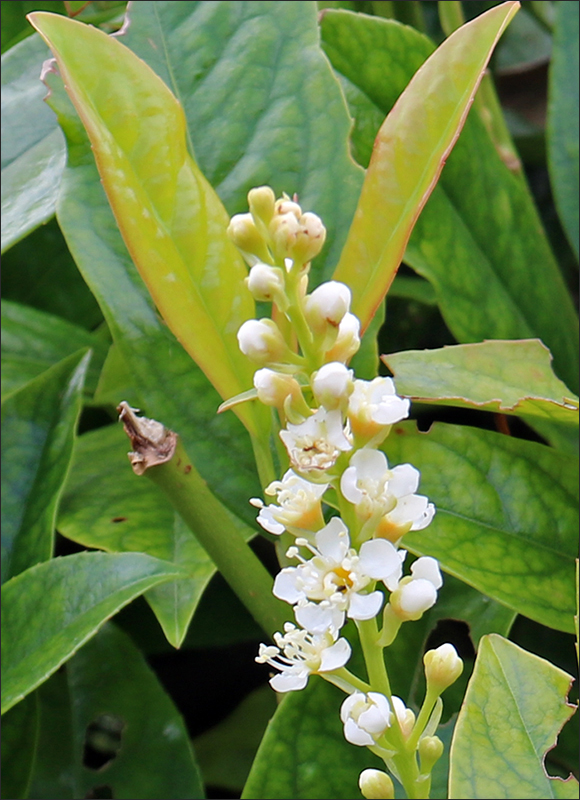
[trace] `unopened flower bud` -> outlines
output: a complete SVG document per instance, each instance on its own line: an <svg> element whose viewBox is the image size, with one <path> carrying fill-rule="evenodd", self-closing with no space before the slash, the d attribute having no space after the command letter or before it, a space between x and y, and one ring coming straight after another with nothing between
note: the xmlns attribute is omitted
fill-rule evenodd
<svg viewBox="0 0 580 800"><path fill-rule="evenodd" d="M338 335L332 347L325 353L325 362L338 361L347 363L350 359L358 350L360 346L360 322L356 316L347 312L341 321L338 330Z"/></svg>
<svg viewBox="0 0 580 800"><path fill-rule="evenodd" d="M292 376L277 372L264 368L257 371L254 375L254 387L256 388L259 400L266 405L276 407L282 407L287 397L301 395L301 390L299 384Z"/></svg>
<svg viewBox="0 0 580 800"><path fill-rule="evenodd" d="M429 688L432 688L440 694L458 679L463 670L463 662L452 644L446 643L435 649L426 652L423 658L427 683Z"/></svg>
<svg viewBox="0 0 580 800"><path fill-rule="evenodd" d="M359 787L363 797L367 800L390 800L395 797L395 790L393 782L387 773L376 769L366 769L359 775Z"/></svg>
<svg viewBox="0 0 580 800"><path fill-rule="evenodd" d="M418 750L420 758L421 769L421 773L428 775L432 772L433 767L442 755L444 751L444 746L442 741L436 736L425 736L420 739L418 746Z"/></svg>
<svg viewBox="0 0 580 800"><path fill-rule="evenodd" d="M292 249L296 243L296 239L300 226L299 222L294 213L290 212L280 215L275 215L271 221L269 227L269 231L272 241L274 250L278 258L284 258L289 257Z"/></svg>
<svg viewBox="0 0 580 800"><path fill-rule="evenodd" d="M299 219L300 226L296 236L296 244L291 248L290 254L293 260L304 264L312 260L321 251L326 239L326 229L321 220L317 215L310 212L305 212Z"/></svg>
<svg viewBox="0 0 580 800"><path fill-rule="evenodd" d="M256 301L267 302L276 301L279 306L278 299L283 303L284 297L284 276L282 270L278 268L269 266L261 263L256 263L251 269L246 282L248 288Z"/></svg>
<svg viewBox="0 0 580 800"><path fill-rule="evenodd" d="M329 410L345 407L354 386L353 377L353 372L340 362L332 362L323 366L313 375L311 383L314 395L318 403Z"/></svg>
<svg viewBox="0 0 580 800"><path fill-rule="evenodd" d="M292 200L284 193L282 198L279 198L275 203L275 214L279 216L289 214L293 214L297 220L302 216L302 210L299 204Z"/></svg>
<svg viewBox="0 0 580 800"><path fill-rule="evenodd" d="M239 346L242 353L259 365L282 362L290 352L277 326L272 320L266 319L261 320L248 320L242 324L237 335Z"/></svg>
<svg viewBox="0 0 580 800"><path fill-rule="evenodd" d="M272 189L268 185L251 189L247 196L250 212L258 227L261 222L266 229L273 217L275 212L275 195Z"/></svg>
<svg viewBox="0 0 580 800"><path fill-rule="evenodd" d="M330 281L320 285L309 295L305 299L305 313L308 323L315 334L323 334L329 325L338 329L341 322L349 310L351 298L350 289L344 284L334 281Z"/></svg>
<svg viewBox="0 0 580 800"><path fill-rule="evenodd" d="M229 238L242 253L249 264L253 264L263 260L267 262L271 260L266 243L256 226L251 214L247 213L234 215L231 219L227 231Z"/></svg>

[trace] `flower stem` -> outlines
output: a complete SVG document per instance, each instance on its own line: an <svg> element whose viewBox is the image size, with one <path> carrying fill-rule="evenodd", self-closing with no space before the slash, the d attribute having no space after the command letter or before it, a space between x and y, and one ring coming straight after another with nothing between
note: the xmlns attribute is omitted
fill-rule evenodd
<svg viewBox="0 0 580 800"><path fill-rule="evenodd" d="M179 438L174 455L169 461L149 468L145 474L162 489L239 598L262 628L270 635L277 630L281 630L289 615L286 605L272 595L273 579L246 542L242 533L242 523L220 503L192 464Z"/></svg>
<svg viewBox="0 0 580 800"><path fill-rule="evenodd" d="M356 690L366 693L372 688L369 685L350 672L350 671L343 667L336 670L330 673L317 673L327 681L338 687L347 694L351 694Z"/></svg>

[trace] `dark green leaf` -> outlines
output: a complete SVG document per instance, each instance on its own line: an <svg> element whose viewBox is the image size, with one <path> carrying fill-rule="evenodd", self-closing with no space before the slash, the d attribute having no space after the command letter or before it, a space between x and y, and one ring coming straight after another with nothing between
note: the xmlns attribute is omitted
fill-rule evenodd
<svg viewBox="0 0 580 800"><path fill-rule="evenodd" d="M93 635L103 623L134 598L158 583L184 575L178 566L138 553L107 554L92 552L53 559L29 569L13 578L2 587L2 662L3 666L2 713L9 709L43 682Z"/></svg>
<svg viewBox="0 0 580 800"><path fill-rule="evenodd" d="M511 173L492 143L484 123L471 112L437 185L416 224L404 260L433 284L445 322L459 341L474 342L486 339L514 339L539 337L554 355L556 372L574 392L578 386L577 316L543 232L529 192L523 180ZM434 48L428 39L412 29L392 21L329 10L321 21L322 40L327 53L337 71L351 82L349 97L358 89L357 105L351 104L352 113L359 115L364 107L366 124L357 124L357 151L370 152L379 115L388 113L412 76Z"/></svg>
<svg viewBox="0 0 580 800"><path fill-rule="evenodd" d="M86 330L57 317L24 305L2 300L2 396L6 395L21 387L60 360L83 348L91 348L93 353L85 381L85 391L91 395L95 392L100 371L104 361L108 346L104 340L90 334Z"/></svg>
<svg viewBox="0 0 580 800"><path fill-rule="evenodd" d="M574 563L577 547L578 460L546 446L482 430L436 423L427 434L418 432L412 422L395 427L383 447L392 465L409 461L421 470L420 491L434 502L437 512L431 526L405 535L404 546L416 554L433 556L439 559L443 568L492 598L545 625L564 631L572 631L575 605L574 580Z"/></svg>
<svg viewBox="0 0 580 800"><path fill-rule="evenodd" d="M554 35L554 50L550 71L548 118L548 160L554 197L564 229L577 257L579 253L579 45L579 3L557 2L556 7L556 25Z"/></svg>
<svg viewBox="0 0 580 800"><path fill-rule="evenodd" d="M230 214L247 211L246 193L256 185L271 184L276 192L298 193L302 208L319 214L327 228L327 240L322 255L313 262L314 283L329 278L345 241L364 175L349 156L347 141L351 123L344 99L319 45L315 2L282 3L222 2L209 4L201 2L160 2L136 3L129 9L130 26L122 40L165 80L185 109L190 140L197 162L218 193Z"/></svg>
<svg viewBox="0 0 580 800"><path fill-rule="evenodd" d="M180 646L199 600L215 570L214 564L170 504L161 490L148 480L133 473L127 459L130 443L119 424L87 433L78 439L73 464L64 493L58 520L58 529L63 535L87 547L103 549L109 552L143 552L180 566L188 573L186 578L150 589L146 595L169 641L176 647ZM254 532L233 517L249 539Z"/></svg>
<svg viewBox="0 0 580 800"><path fill-rule="evenodd" d="M84 351L70 356L9 396L2 405L2 457L3 461L2 482L2 582L39 562L50 558L52 553L54 527L59 500L72 457L75 429L81 408L83 384L90 356Z"/></svg>
<svg viewBox="0 0 580 800"><path fill-rule="evenodd" d="M540 799L577 796L578 782L572 776L566 784L559 779L550 779L544 770L543 761L546 751L555 744L558 733L575 708L565 703L572 677L548 662L523 650L500 636L494 634L483 638L475 669L455 729L451 751L450 798L469 798L480 799L525 797Z"/></svg>
<svg viewBox="0 0 580 800"><path fill-rule="evenodd" d="M19 44L2 57L2 252L54 214L58 188L65 161L65 150L63 137L54 114L43 101L46 91L40 80L40 73L43 62L51 54L39 35L34 35Z"/></svg>
<svg viewBox="0 0 580 800"><path fill-rule="evenodd" d="M146 662L129 638L113 625L106 624L67 664L64 670L55 675L39 689L41 729L38 755L30 795L40 800L57 797L85 798L97 787L108 786L114 798L200 798L204 796L188 736L183 720Z"/></svg>
<svg viewBox="0 0 580 800"><path fill-rule="evenodd" d="M331 798L348 800L359 796L358 777L362 770L369 767L384 768L383 762L365 748L350 745L344 738L339 712L344 695L339 690L315 676L304 690L290 693L283 698L266 731L242 794L242 798L300 799Z"/></svg>
<svg viewBox="0 0 580 800"><path fill-rule="evenodd" d="M1 797L5 800L18 800L29 797L28 791L33 765L36 755L38 732L38 715L37 696L30 695L4 715L2 721L2 776Z"/></svg>

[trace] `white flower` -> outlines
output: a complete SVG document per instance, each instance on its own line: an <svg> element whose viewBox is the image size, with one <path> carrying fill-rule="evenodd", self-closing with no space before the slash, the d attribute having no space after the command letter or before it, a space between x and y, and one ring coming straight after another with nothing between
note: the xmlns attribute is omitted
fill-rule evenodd
<svg viewBox="0 0 580 800"><path fill-rule="evenodd" d="M253 361L262 365L273 362L280 362L284 360L288 352L287 346L277 325L270 319L252 320L243 323L237 334L240 350Z"/></svg>
<svg viewBox="0 0 580 800"><path fill-rule="evenodd" d="M313 484L296 475L292 470L288 470L280 481L274 481L266 488L265 493L271 496L276 495L279 505L272 504L265 506L259 498L252 498L249 503L261 509L257 519L264 529L274 534L282 534L286 529L293 533L296 528L296 535L303 534L305 530L312 531L319 530L324 524L321 507L321 499L329 484Z"/></svg>
<svg viewBox="0 0 580 800"><path fill-rule="evenodd" d="M344 406L353 387L353 371L348 369L342 362L333 362L323 365L312 377L311 383L314 396L319 404L323 405L328 410L338 409Z"/></svg>
<svg viewBox="0 0 580 800"><path fill-rule="evenodd" d="M352 428L356 436L365 441L369 441L379 434L386 433L384 429L408 416L410 404L409 400L399 397L396 393L393 381L389 378L378 377L371 381L355 380L354 390L350 397L348 413Z"/></svg>
<svg viewBox="0 0 580 800"><path fill-rule="evenodd" d="M357 317L349 312L344 315L339 325L337 338L331 348L325 354L325 362L339 361L347 363L352 356L357 352L360 346L360 322Z"/></svg>
<svg viewBox="0 0 580 800"><path fill-rule="evenodd" d="M411 565L411 575L402 579L390 597L389 602L396 615L404 620L418 620L424 612L433 606L437 599L437 591L443 583L437 560L431 557L421 557Z"/></svg>
<svg viewBox="0 0 580 800"><path fill-rule="evenodd" d="M280 436L288 452L291 464L293 468L300 471L317 470L327 470L333 466L341 452L350 450L352 445L346 436L343 427L342 416L339 410L327 411L321 407L317 412L300 424L288 423L287 430L280 431Z"/></svg>
<svg viewBox="0 0 580 800"><path fill-rule="evenodd" d="M269 680L271 685L278 693L302 689L306 686L310 674L333 671L342 667L346 664L351 654L351 647L345 639L341 638L336 641L338 635L330 633L319 635L313 635L304 630L297 629L292 623L286 623L284 627L285 634L274 633L275 646L260 644L259 653L255 660L259 663L267 663L282 672Z"/></svg>
<svg viewBox="0 0 580 800"><path fill-rule="evenodd" d="M376 529L374 536L396 542L409 530L418 530L428 526L436 510L426 497L413 493L418 488L420 473L408 463L389 469L386 457L382 452L368 448L362 448L353 455L341 479L341 492L348 501L354 504L359 517L366 520L372 519Z"/></svg>
<svg viewBox="0 0 580 800"><path fill-rule="evenodd" d="M397 551L391 543L385 540L371 540L362 545L359 553L350 548L348 530L339 517L335 517L315 535L316 548L305 539L297 539L297 545L308 548L314 557L307 561L301 557L297 547L291 547L287 553L288 557L296 558L302 563L297 567L285 567L276 577L273 590L275 596L293 605L299 604L295 613L299 623L313 632L331 629L337 625L336 609L346 613L349 618L363 620L373 618L379 611L383 602L383 594L379 591L364 593L364 589L375 580L382 580L388 588L396 588L402 573L402 561L406 555L404 551Z"/></svg>
<svg viewBox="0 0 580 800"><path fill-rule="evenodd" d="M349 310L351 299L351 291L345 284L334 281L330 281L320 285L309 295L305 298L304 307L306 317L313 330L319 333L325 330L328 325L338 328L342 320Z"/></svg>
<svg viewBox="0 0 580 800"><path fill-rule="evenodd" d="M356 692L345 699L341 707L340 716L344 726L344 735L348 742L360 746L373 746L391 724L392 714L388 699L382 694L375 692L364 693Z"/></svg>

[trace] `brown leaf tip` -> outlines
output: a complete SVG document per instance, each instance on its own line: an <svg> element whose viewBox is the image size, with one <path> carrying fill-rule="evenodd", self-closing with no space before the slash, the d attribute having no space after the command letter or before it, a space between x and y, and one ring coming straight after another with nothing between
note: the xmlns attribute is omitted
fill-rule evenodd
<svg viewBox="0 0 580 800"><path fill-rule="evenodd" d="M131 440L132 451L127 454L135 473L140 476L149 468L169 461L173 456L177 442L177 434L167 428L161 423L155 420L137 416L139 410L131 407L126 401L122 401L117 408L120 420L123 424L125 432Z"/></svg>

